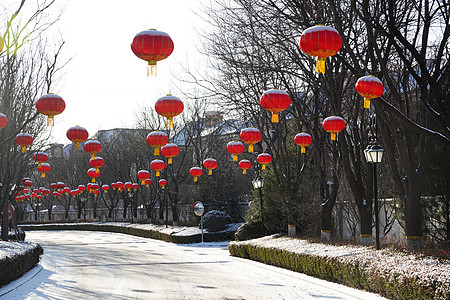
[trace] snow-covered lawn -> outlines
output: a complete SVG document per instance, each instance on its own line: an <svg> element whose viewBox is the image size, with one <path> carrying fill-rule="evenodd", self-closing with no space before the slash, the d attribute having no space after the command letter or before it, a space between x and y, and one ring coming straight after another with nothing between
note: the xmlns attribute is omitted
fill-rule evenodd
<svg viewBox="0 0 450 300"><path fill-rule="evenodd" d="M28 251L30 251L36 247L36 244L25 242L18 242L0 241L0 261L2 261L9 258L12 259L24 254Z"/></svg>

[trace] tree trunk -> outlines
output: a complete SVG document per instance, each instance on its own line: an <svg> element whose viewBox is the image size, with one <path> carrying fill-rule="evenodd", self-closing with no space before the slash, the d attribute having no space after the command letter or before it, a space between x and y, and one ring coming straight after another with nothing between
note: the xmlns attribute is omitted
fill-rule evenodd
<svg viewBox="0 0 450 300"><path fill-rule="evenodd" d="M1 230L2 228L1 234L1 238L3 241L7 241L8 239L8 234L9 230L8 225L9 224L8 217L8 201L4 201L3 203L2 214L2 219Z"/></svg>
<svg viewBox="0 0 450 300"><path fill-rule="evenodd" d="M405 202L405 227L407 243L407 250L418 250L423 248L422 223L423 219L421 203L420 204L421 190L421 183L420 179L417 175L413 175L408 178L407 189L407 198Z"/></svg>
<svg viewBox="0 0 450 300"><path fill-rule="evenodd" d="M373 244L372 229L372 200L363 199L363 205L361 206L358 205L358 211L360 215L360 241L361 245L368 246Z"/></svg>
<svg viewBox="0 0 450 300"><path fill-rule="evenodd" d="M334 204L333 202L332 204L330 199L326 199L322 204L321 209L321 239L324 243L325 242L329 241L331 237L332 225L332 212Z"/></svg>

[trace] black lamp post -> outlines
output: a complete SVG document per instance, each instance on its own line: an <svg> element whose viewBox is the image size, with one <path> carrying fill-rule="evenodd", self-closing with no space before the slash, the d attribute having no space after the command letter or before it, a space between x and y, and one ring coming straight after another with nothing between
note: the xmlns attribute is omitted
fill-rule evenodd
<svg viewBox="0 0 450 300"><path fill-rule="evenodd" d="M376 249L379 250L380 249L379 230L379 211L378 207L377 186L377 163L381 163L384 151L377 143L375 138L374 141L364 150L364 154L367 162L372 164L373 168L373 197L374 201L375 219L375 223L376 245Z"/></svg>
<svg viewBox="0 0 450 300"><path fill-rule="evenodd" d="M263 215L263 204L262 189L264 185L264 179L260 176L259 176L252 181L252 182L254 189L258 189L259 190L260 204L260 209L261 221L264 228Z"/></svg>
<svg viewBox="0 0 450 300"><path fill-rule="evenodd" d="M131 219L131 223L134 223L133 205L133 201L134 195L135 193L133 188L130 188L128 192L128 196L130 200L130 207Z"/></svg>

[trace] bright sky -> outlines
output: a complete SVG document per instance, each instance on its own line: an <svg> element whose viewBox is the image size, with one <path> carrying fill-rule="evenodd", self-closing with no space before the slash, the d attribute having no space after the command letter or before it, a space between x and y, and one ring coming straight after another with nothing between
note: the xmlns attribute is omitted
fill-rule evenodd
<svg viewBox="0 0 450 300"><path fill-rule="evenodd" d="M62 15L56 26L47 35L56 42L61 38L66 42L63 54L65 58L73 57L72 61L65 67L58 91L53 91L63 97L66 103L66 110L60 115L56 116L52 135L55 141L66 144L70 142L65 135L68 128L77 125L85 127L89 132L90 136L99 130L121 127L133 127L136 112L140 106L153 106L157 99L169 93L176 95L176 87L172 82L174 73L179 72L180 64L198 65L198 54L196 50L201 44L195 29L205 24L194 12L200 9L200 1L174 0L155 1L149 0L111 1L105 0L58 0L56 6L47 14L57 16L62 9ZM147 63L133 55L130 45L136 33L153 28L169 34L174 42L174 51L170 57L158 63L157 78L146 77ZM18 7L19 0L11 1L13 10ZM37 0L28 0L29 5L34 7Z"/></svg>

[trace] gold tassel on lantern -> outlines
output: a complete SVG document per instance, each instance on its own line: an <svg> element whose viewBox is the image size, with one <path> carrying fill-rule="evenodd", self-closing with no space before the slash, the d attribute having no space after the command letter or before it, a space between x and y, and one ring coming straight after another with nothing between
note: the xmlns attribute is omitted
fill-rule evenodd
<svg viewBox="0 0 450 300"><path fill-rule="evenodd" d="M167 120L166 124L166 128L171 129L173 128L173 117L168 117Z"/></svg>
<svg viewBox="0 0 450 300"><path fill-rule="evenodd" d="M90 182L95 183L95 178L92 178L92 181Z"/></svg>
<svg viewBox="0 0 450 300"><path fill-rule="evenodd" d="M156 61L152 60L148 62L147 71L147 77L156 77L157 71Z"/></svg>
<svg viewBox="0 0 450 300"><path fill-rule="evenodd" d="M265 170L266 169L266 165L264 163L262 166L262 170Z"/></svg>
<svg viewBox="0 0 450 300"><path fill-rule="evenodd" d="M241 174L246 174L246 169L243 169L243 173Z"/></svg>
<svg viewBox="0 0 450 300"><path fill-rule="evenodd" d="M248 151L250 153L254 152L253 151L253 147L254 149L253 144L249 144Z"/></svg>
<svg viewBox="0 0 450 300"><path fill-rule="evenodd" d="M156 177L159 177L160 175L160 171L156 171Z"/></svg>
<svg viewBox="0 0 450 300"><path fill-rule="evenodd" d="M159 156L160 154L160 152L159 148L155 148L154 152L154 156Z"/></svg>
<svg viewBox="0 0 450 300"><path fill-rule="evenodd" d="M302 154L306 153L306 148L303 146L301 146L301 152Z"/></svg>
<svg viewBox="0 0 450 300"><path fill-rule="evenodd" d="M198 177L195 176L194 178L194 182L197 182L198 181Z"/></svg>
<svg viewBox="0 0 450 300"><path fill-rule="evenodd" d="M338 134L334 133L331 133L331 140L336 140L336 135Z"/></svg>
<svg viewBox="0 0 450 300"><path fill-rule="evenodd" d="M316 72L319 73L325 74L325 58L323 57L317 57L316 68Z"/></svg>
<svg viewBox="0 0 450 300"><path fill-rule="evenodd" d="M238 159L237 155L235 154L233 154L233 161L237 161Z"/></svg>
<svg viewBox="0 0 450 300"><path fill-rule="evenodd" d="M168 164L172 164L172 158L171 156L168 160Z"/></svg>
<svg viewBox="0 0 450 300"><path fill-rule="evenodd" d="M47 121L47 126L54 126L54 116L48 116Z"/></svg>
<svg viewBox="0 0 450 300"><path fill-rule="evenodd" d="M42 173L41 178L45 178L45 173Z"/></svg>
<svg viewBox="0 0 450 300"><path fill-rule="evenodd" d="M91 155L91 159L95 158L95 154L93 152Z"/></svg>
<svg viewBox="0 0 450 300"><path fill-rule="evenodd" d="M76 142L74 147L75 151L79 151L81 149L80 144L80 142Z"/></svg>
<svg viewBox="0 0 450 300"><path fill-rule="evenodd" d="M364 98L364 108L370 109L370 98Z"/></svg>
<svg viewBox="0 0 450 300"><path fill-rule="evenodd" d="M26 153L26 146L22 146L21 151L22 153Z"/></svg>
<svg viewBox="0 0 450 300"><path fill-rule="evenodd" d="M212 175L212 169L209 169L208 174L208 175Z"/></svg>
<svg viewBox="0 0 450 300"><path fill-rule="evenodd" d="M272 120L271 118L272 123L278 123L279 121L279 119L278 112L273 112L272 115Z"/></svg>

